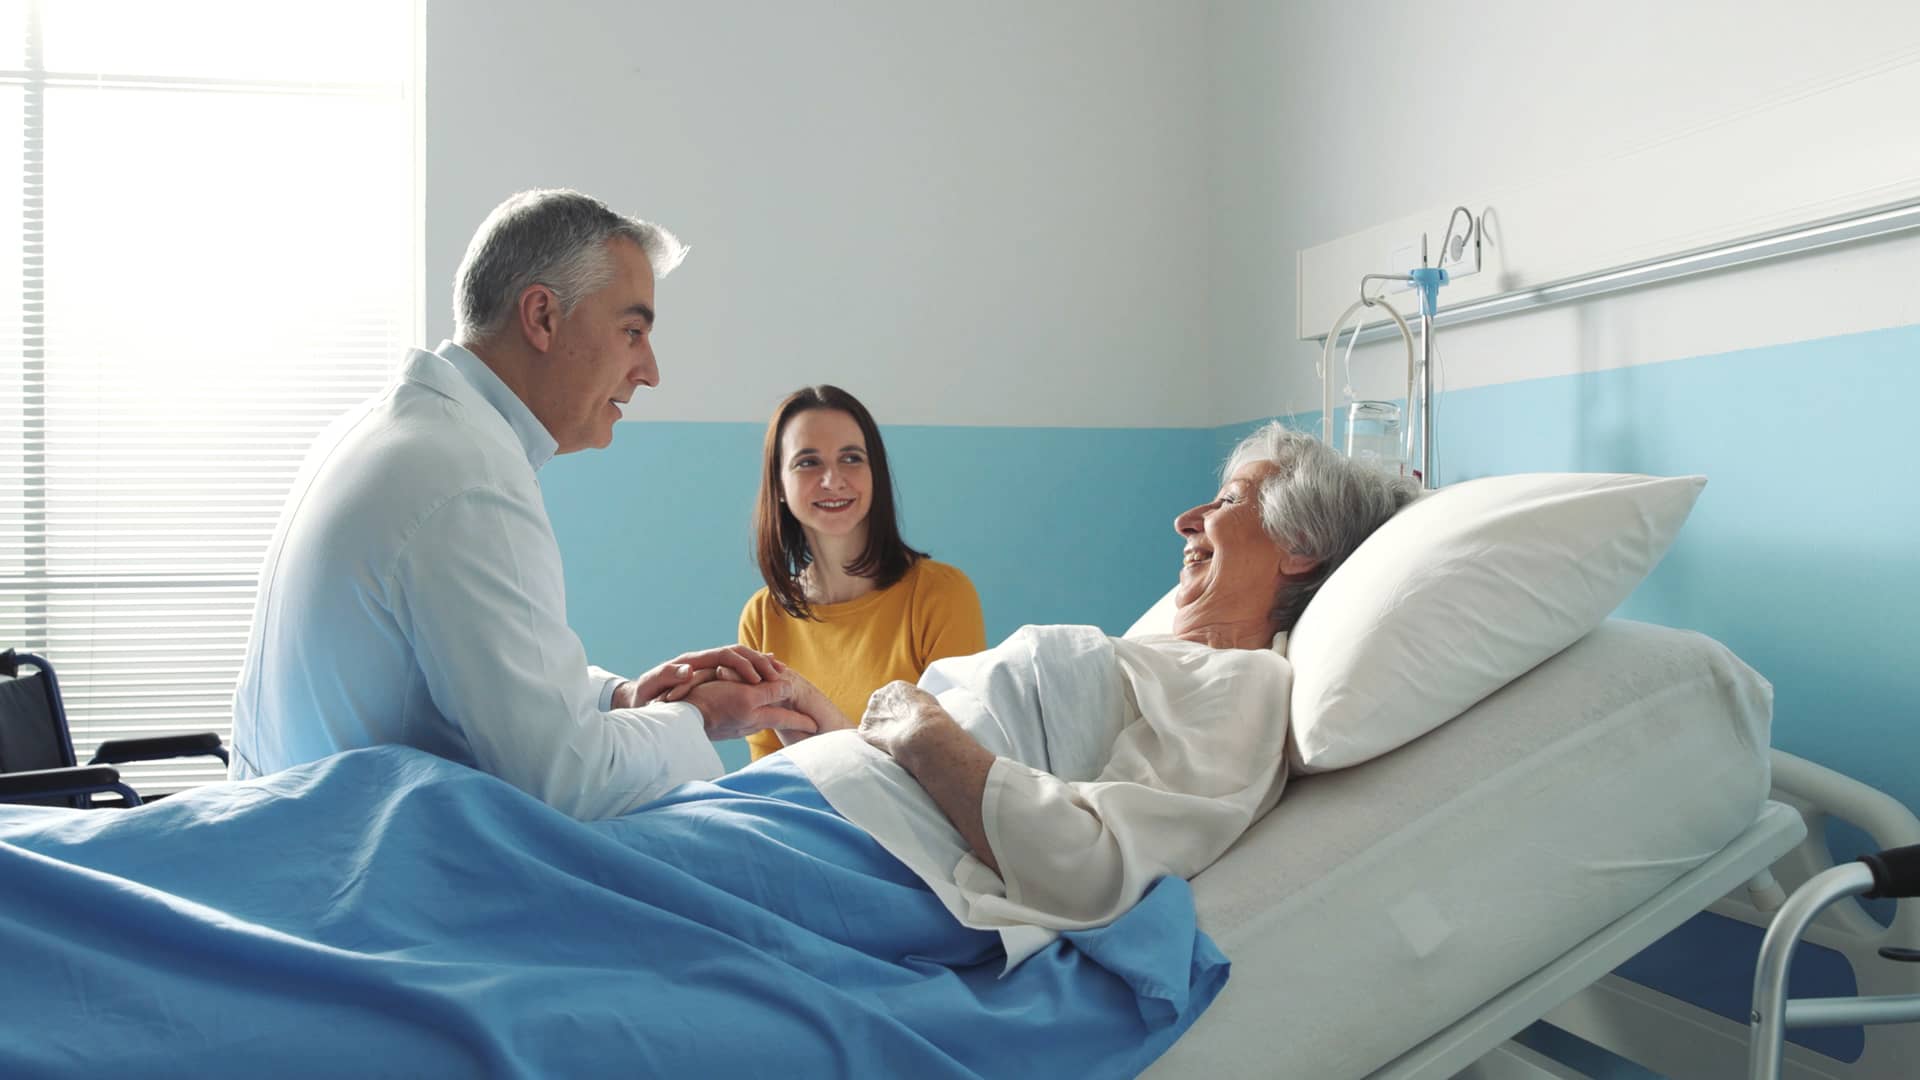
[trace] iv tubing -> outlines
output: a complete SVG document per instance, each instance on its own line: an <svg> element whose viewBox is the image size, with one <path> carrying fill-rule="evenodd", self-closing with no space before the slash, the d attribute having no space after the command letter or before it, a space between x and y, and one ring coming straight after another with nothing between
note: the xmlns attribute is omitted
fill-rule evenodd
<svg viewBox="0 0 1920 1080"><path fill-rule="evenodd" d="M1416 401L1415 395L1417 362L1413 334L1407 322L1394 307L1383 298L1377 297L1370 299L1363 297L1343 312L1326 338L1322 361L1323 397L1322 440L1329 448L1333 447L1333 393L1332 388L1334 352L1338 338L1349 320L1364 307L1383 307L1400 331L1407 351L1407 392L1405 411L1406 420L1402 425L1407 460L1411 467L1412 435L1412 419ZM1361 324L1354 328L1356 339L1364 323L1364 318Z"/></svg>

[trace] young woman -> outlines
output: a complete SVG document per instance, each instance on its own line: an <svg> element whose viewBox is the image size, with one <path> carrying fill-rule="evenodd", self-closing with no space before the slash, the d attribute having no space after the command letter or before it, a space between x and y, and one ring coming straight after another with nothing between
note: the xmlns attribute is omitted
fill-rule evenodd
<svg viewBox="0 0 1920 1080"><path fill-rule="evenodd" d="M752 595L740 616L739 641L747 647L774 654L816 686L848 717L860 717L873 691L895 680L915 681L936 658L977 653L986 649L982 611L974 586L962 572L904 544L897 525L892 482L880 433L868 410L850 394L829 384L804 388L788 396L774 413L765 436L763 476L755 514L756 554L766 587ZM782 747L770 729L748 739L755 760Z"/></svg>

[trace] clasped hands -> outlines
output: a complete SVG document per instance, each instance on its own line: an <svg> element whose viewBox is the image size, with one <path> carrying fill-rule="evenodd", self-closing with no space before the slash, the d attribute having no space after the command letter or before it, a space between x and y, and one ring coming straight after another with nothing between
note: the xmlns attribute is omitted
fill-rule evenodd
<svg viewBox="0 0 1920 1080"><path fill-rule="evenodd" d="M800 737L851 725L818 690L771 655L742 646L734 645L683 654L614 689L613 706L626 709L656 702L686 702L700 710L708 737L714 741L735 738L770 729L787 737Z"/></svg>
<svg viewBox="0 0 1920 1080"><path fill-rule="evenodd" d="M873 693L863 718L857 725L807 680L770 655L737 645L684 654L657 666L638 679L617 686L612 705L621 709L656 702L686 701L701 710L709 739L731 739L771 728L786 746L817 733L857 728L865 741L894 756L933 713L944 715L934 697L907 681L892 682Z"/></svg>

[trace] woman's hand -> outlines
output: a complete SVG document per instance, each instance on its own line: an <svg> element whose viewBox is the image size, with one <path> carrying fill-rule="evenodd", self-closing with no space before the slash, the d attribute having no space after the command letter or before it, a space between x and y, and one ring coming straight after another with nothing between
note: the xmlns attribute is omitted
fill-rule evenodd
<svg viewBox="0 0 1920 1080"><path fill-rule="evenodd" d="M930 724L946 715L935 697L910 682L894 681L877 690L871 697L859 727L860 735L870 744L898 759L910 741Z"/></svg>
<svg viewBox="0 0 1920 1080"><path fill-rule="evenodd" d="M830 699L796 671L786 668L780 677L789 684L791 708L807 716L815 722L816 730L812 732L791 731L784 729L773 729L784 747L814 735L831 731L852 729L856 726Z"/></svg>

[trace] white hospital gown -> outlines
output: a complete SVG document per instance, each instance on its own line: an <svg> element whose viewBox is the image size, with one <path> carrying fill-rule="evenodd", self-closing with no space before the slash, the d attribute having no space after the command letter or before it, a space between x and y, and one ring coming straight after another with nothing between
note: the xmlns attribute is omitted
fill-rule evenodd
<svg viewBox="0 0 1920 1080"><path fill-rule="evenodd" d="M862 827L925 880L961 923L1001 932L1012 965L1050 941L1058 931L1105 925L1129 909L1161 875L1195 876L1278 801L1287 773L1285 748L1292 670L1285 658L1270 650L1221 650L1172 638L1114 639L1091 627L1026 627L989 652L937 662L920 680L960 725L997 756L983 793L982 818L1000 873L976 860L946 817L904 769L850 731L804 740L787 751L840 814Z"/></svg>

